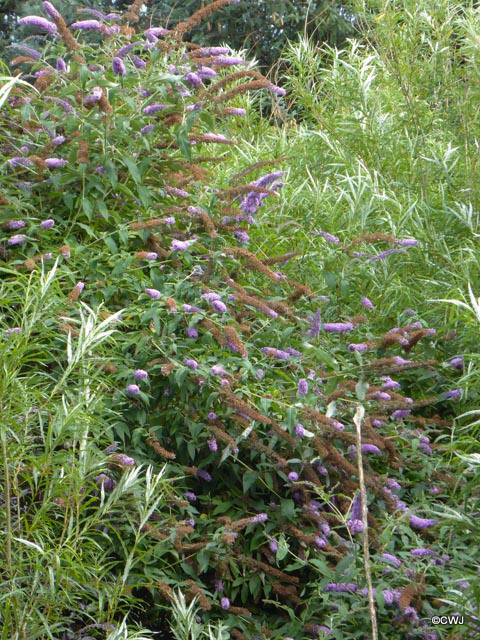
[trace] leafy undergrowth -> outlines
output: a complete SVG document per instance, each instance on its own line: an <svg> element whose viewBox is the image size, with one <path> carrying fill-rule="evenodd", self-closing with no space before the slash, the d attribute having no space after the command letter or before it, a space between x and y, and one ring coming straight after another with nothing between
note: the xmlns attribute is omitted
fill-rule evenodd
<svg viewBox="0 0 480 640"><path fill-rule="evenodd" d="M162 630L177 588L201 606L203 621L224 622L232 638L365 638L369 633L354 415L360 404L364 409L361 450L368 498L368 532L380 638L437 638L429 618L458 610L465 615L464 633L474 633L478 595L475 487L469 476L475 469L476 458L448 456L464 359L447 322L429 326L429 314L402 306L421 296L405 284L382 296L379 272L398 281L421 247L405 221L392 229L368 229L356 224L365 182L338 180L352 203L349 219L336 215L344 231L341 242L332 232L316 228L320 216L312 205L317 235L295 242L292 217L305 235L313 179L300 151L308 136L275 131L246 110L249 90L285 93L227 48L206 50L183 39L197 19L208 16L209 8L168 32L158 26L137 34L133 28L141 3L135 2L125 16L91 16L68 28L49 2L43 3L47 18L25 18L22 23L47 33L42 51L24 50L14 63L36 75L33 87L11 81L1 111L3 174L2 217L2 423L5 545L1 576L11 593L0 605L5 638L73 637L87 632L94 637L139 637ZM329 181L347 169L330 162Z"/></svg>

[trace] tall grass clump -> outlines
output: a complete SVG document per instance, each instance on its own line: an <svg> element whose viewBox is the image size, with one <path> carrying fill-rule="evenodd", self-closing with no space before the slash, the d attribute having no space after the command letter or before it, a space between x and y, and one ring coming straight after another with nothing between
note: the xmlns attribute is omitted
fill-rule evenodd
<svg viewBox="0 0 480 640"><path fill-rule="evenodd" d="M303 162L325 138L303 129L290 149L291 128L282 133L249 115L245 127L230 122L246 115L252 91L267 91L275 101L285 93L227 47L206 48L187 40L190 28L228 2L216 1L170 30L156 25L142 33L134 30L142 3L135 1L126 13L67 24L50 2L43 2L44 15L23 18L20 27L45 33L44 49L15 61L17 76L33 80L33 88L11 84L1 112L3 191L1 209L2 324L2 348L15 349L6 361L38 396L25 438L19 438L25 405L22 395L5 389L10 408L4 434L5 562L10 595L1 602L6 637L52 637L59 628L100 634L156 633L165 628L165 615L172 616L174 636L252 638L368 637L372 623L382 638L435 637L430 618L450 611L447 599L471 560L446 518L432 513L447 506L465 461L450 465L445 452L460 391L455 383L464 364L447 356L443 343L445 323L431 326L423 316L401 306L403 295L383 297L378 279L393 258L408 262L421 242L401 225L374 231L359 225L373 218L364 203L379 200L379 175L357 163L331 139L335 161L325 163L329 183L319 189L313 163ZM54 287L31 333L23 323L27 283L50 277ZM46 564L36 583L45 592L45 605L28 594L27 570L40 565L48 534L55 559L68 534L70 563ZM311 232L319 218L318 205L336 199L342 241L328 228ZM60 497L58 518L42 510L42 501ZM12 521L12 510L28 488L27 510ZM470 614L476 576L464 588ZM39 532L31 525L39 511L45 515ZM85 607L71 605L85 587ZM83 543L92 556L77 557ZM37 466L48 453L51 466ZM19 462L28 453L32 468ZM23 563L13 562L13 554L23 554ZM303 233L306 247L294 246ZM75 577L75 587L61 590Z"/></svg>

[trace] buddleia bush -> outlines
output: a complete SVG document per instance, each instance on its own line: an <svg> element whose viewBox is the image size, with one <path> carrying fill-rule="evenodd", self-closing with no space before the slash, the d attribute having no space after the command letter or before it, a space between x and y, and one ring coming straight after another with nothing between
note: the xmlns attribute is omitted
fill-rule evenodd
<svg viewBox="0 0 480 640"><path fill-rule="evenodd" d="M461 391L447 386L463 365L460 357L446 363L436 359L436 340L442 328L431 329L406 308L397 326L377 334L373 320L382 310L359 291L348 306L339 308L326 285L296 275L302 254L252 246L249 230L259 236L262 209L280 201L288 172L288 157L267 157L237 170L239 138L231 139L229 121L245 116L248 91L266 91L275 101L285 94L227 47L205 47L187 40L190 29L229 2L217 0L171 30L158 26L136 32L141 2L134 2L125 14L96 15L68 26L50 2L43 3L45 16L23 17L20 27L40 29L46 36L43 50L24 49L14 61L16 78L33 82L31 87L10 82L1 113L3 176L1 253L4 278L8 283L59 261L58 274L68 315L60 310L44 320L55 327L50 359L43 355L42 366L48 369L47 385L59 385L81 334L86 305L115 321L115 339L108 354L91 345L87 355L96 363L109 429L104 441L104 465L94 481L104 496L115 490L129 469L164 468L168 480L163 499L140 513L128 502L116 514L108 539L109 576L117 576L123 595L143 611L140 622L155 631L174 600L176 588L201 607L203 622L224 622L232 638L366 637L370 628L362 547L365 525L361 510L358 457L360 453L368 500L368 535L380 637L435 638L428 619L449 610L442 600L449 581L449 550L455 546L447 527L431 510L447 501L456 480L441 455L450 403L461 398ZM369 262L416 249L417 240L380 233L353 237L347 242L320 230L329 258L358 259L360 245L367 245ZM21 340L23 330L13 307L3 306L3 341ZM359 405L364 408L359 444L353 419ZM18 491L29 482L23 473L18 473ZM84 501L96 490L89 485Z"/></svg>

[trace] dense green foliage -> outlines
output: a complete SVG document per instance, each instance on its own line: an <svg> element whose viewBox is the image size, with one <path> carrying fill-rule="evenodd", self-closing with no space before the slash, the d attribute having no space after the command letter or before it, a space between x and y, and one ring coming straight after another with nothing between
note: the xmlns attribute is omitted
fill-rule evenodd
<svg viewBox="0 0 480 640"><path fill-rule="evenodd" d="M242 0L237 4L225 7L221 13L212 15L210 19L201 22L192 30L190 40L214 47L226 43L234 49L248 49L250 58L255 56L262 68L267 69L277 62L288 40L294 40L300 32L312 37L317 44L324 42L340 45L354 29L353 18L349 11L350 1L326 0L267 0L260 2L253 0ZM171 28L207 4L202 0L189 0L182 2L151 0L144 5L148 10L140 14L140 25L145 28L152 24ZM0 10L0 52L9 42L12 37L18 37L15 27L17 19L37 12L38 2L30 1L18 3L13 0L4 4ZM129 3L124 0L103 0L99 2L73 2L69 0L58 0L57 7L68 23L79 18L78 9L91 7L107 14L112 11L119 12L124 11ZM85 11L84 17L89 17Z"/></svg>
<svg viewBox="0 0 480 640"><path fill-rule="evenodd" d="M478 14L449 0L356 4L365 41L352 40L341 52L303 38L284 52L286 94L239 60L236 51L204 53L188 41L191 25L172 33L132 31L136 6L115 26L107 21L95 31L69 31L56 19L61 38L48 36L37 60L17 60L14 66L37 75L33 86L5 76L0 94L0 150L3 190L0 206L0 376L2 584L7 595L0 603L3 638L58 638L80 633L97 638L149 638L166 628L172 607L175 638L363 638L371 636L366 576L373 581L380 639L464 637L478 632L480 583L478 570L478 327L480 321L478 235ZM259 91L289 109L286 124L275 127L250 108ZM435 629L431 617L462 612L466 624ZM365 529L358 503L362 487L367 491L368 525ZM186 604L178 590L202 608L200 620ZM367 533L371 564L365 564L364 537Z"/></svg>

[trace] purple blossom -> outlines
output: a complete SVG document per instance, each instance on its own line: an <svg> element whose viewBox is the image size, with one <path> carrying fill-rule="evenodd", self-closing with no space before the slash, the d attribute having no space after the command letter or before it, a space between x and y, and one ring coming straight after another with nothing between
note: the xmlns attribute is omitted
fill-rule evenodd
<svg viewBox="0 0 480 640"><path fill-rule="evenodd" d="M392 413L392 419L396 420L400 420L407 417L411 414L411 410L398 409Z"/></svg>
<svg viewBox="0 0 480 640"><path fill-rule="evenodd" d="M372 398L380 400L388 401L391 400L391 396L388 393L380 391L377 391L372 394Z"/></svg>
<svg viewBox="0 0 480 640"><path fill-rule="evenodd" d="M186 191L185 190L170 186L167 186L165 190L167 194L179 197L190 197L190 194Z"/></svg>
<svg viewBox="0 0 480 640"><path fill-rule="evenodd" d="M321 313L320 308L314 315L307 318L308 323L310 328L306 332L306 334L312 337L318 337L321 332Z"/></svg>
<svg viewBox="0 0 480 640"><path fill-rule="evenodd" d="M149 375L147 371L140 369L138 369L133 372L133 377L138 380L145 380L149 378Z"/></svg>
<svg viewBox="0 0 480 640"><path fill-rule="evenodd" d="M135 459L126 455L127 454L120 453L119 454L115 454L111 456L111 460L112 460L119 463L123 466L131 468L135 466Z"/></svg>
<svg viewBox="0 0 480 640"><path fill-rule="evenodd" d="M193 359L189 358L185 358L183 362L184 362L185 366L192 370L197 370L199 366L197 362Z"/></svg>
<svg viewBox="0 0 480 640"><path fill-rule="evenodd" d="M152 299L157 300L161 298L161 294L160 291L157 290L152 288L146 288L145 291L146 294L152 298Z"/></svg>
<svg viewBox="0 0 480 640"><path fill-rule="evenodd" d="M63 144L66 140L65 136L61 135L57 136L56 136L51 140L52 144L58 145Z"/></svg>
<svg viewBox="0 0 480 640"><path fill-rule="evenodd" d="M257 379L260 381L264 376L264 370L262 369L258 369L255 374Z"/></svg>
<svg viewBox="0 0 480 640"><path fill-rule="evenodd" d="M28 158L19 157L9 158L8 162L12 167L16 168L22 166L26 167L28 166L32 166L33 162L32 160Z"/></svg>
<svg viewBox="0 0 480 640"><path fill-rule="evenodd" d="M202 85L202 80L200 76L196 73L194 72L189 72L183 76L183 79L190 85L196 88Z"/></svg>
<svg viewBox="0 0 480 640"><path fill-rule="evenodd" d="M326 332L330 332L339 333L351 331L354 327L352 323L348 322L349 323L326 323L322 326Z"/></svg>
<svg viewBox="0 0 480 640"><path fill-rule="evenodd" d="M341 423L338 421L333 421L332 425L334 429L335 429L338 431L343 431L345 428L345 426Z"/></svg>
<svg viewBox="0 0 480 640"><path fill-rule="evenodd" d="M423 453L426 455L433 455L433 451L429 444L422 442L420 442L418 446L418 449Z"/></svg>
<svg viewBox="0 0 480 640"><path fill-rule="evenodd" d="M359 352L364 352L369 350L370 346L366 343L352 343L348 345L348 347L349 351L354 352L354 351Z"/></svg>
<svg viewBox="0 0 480 640"><path fill-rule="evenodd" d="M374 308L374 306L373 304L367 297L363 296L361 297L361 301L364 307L369 310Z"/></svg>
<svg viewBox="0 0 480 640"><path fill-rule="evenodd" d="M203 134L203 138L208 141L215 142L230 142L228 138L221 134L208 133L208 132Z"/></svg>
<svg viewBox="0 0 480 640"><path fill-rule="evenodd" d="M109 17L115 14L110 14L107 16L102 12L98 10L90 8L82 8L77 11L84 13L87 13L95 16L96 17L101 20L108 19L112 19Z"/></svg>
<svg viewBox="0 0 480 640"><path fill-rule="evenodd" d="M292 347L287 347L286 350L286 352L293 356L297 357L301 357L303 354L299 351L295 349Z"/></svg>
<svg viewBox="0 0 480 640"><path fill-rule="evenodd" d="M386 484L389 489L394 490L400 491L401 490L401 486L396 479L389 478L386 480Z"/></svg>
<svg viewBox="0 0 480 640"><path fill-rule="evenodd" d="M423 519L418 517L412 514L409 519L410 526L415 529L425 529L433 526L438 523L438 520L432 519Z"/></svg>
<svg viewBox="0 0 480 640"><path fill-rule="evenodd" d="M103 31L103 27L102 23L97 20L88 20L76 22L71 24L71 28L75 30L88 30Z"/></svg>
<svg viewBox="0 0 480 640"><path fill-rule="evenodd" d="M137 69L143 70L146 66L146 62L138 56L137 55L133 55L132 57L132 61L134 65Z"/></svg>
<svg viewBox="0 0 480 640"><path fill-rule="evenodd" d="M295 428L295 434L299 437L303 437L305 434L305 429L302 424L298 423Z"/></svg>
<svg viewBox="0 0 480 640"><path fill-rule="evenodd" d="M435 551L430 549L422 548L415 548L410 551L410 554L420 558L432 556L436 556L439 554Z"/></svg>
<svg viewBox="0 0 480 640"><path fill-rule="evenodd" d="M226 47L203 47L196 50L196 53L201 57L208 57L222 55L230 53L230 49Z"/></svg>
<svg viewBox="0 0 480 640"><path fill-rule="evenodd" d="M261 513L256 515L252 518L252 523L258 524L261 523L268 521L268 515L265 513Z"/></svg>
<svg viewBox="0 0 480 640"><path fill-rule="evenodd" d="M27 16L18 20L18 25L24 25L33 26L45 31L51 35L56 35L57 31L56 25L42 17L36 16Z"/></svg>
<svg viewBox="0 0 480 640"><path fill-rule="evenodd" d="M220 294L213 292L208 292L201 295L202 300L203 299L205 299L211 302L216 300L220 300L221 298Z"/></svg>
<svg viewBox="0 0 480 640"><path fill-rule="evenodd" d="M11 246L16 245L22 245L26 242L27 238L27 235L23 234L17 234L12 236L8 239L7 244Z"/></svg>
<svg viewBox="0 0 480 640"><path fill-rule="evenodd" d="M392 390L399 389L401 385L397 382L393 380L388 376L385 376L381 378L383 383L381 388L383 389L381 390Z"/></svg>
<svg viewBox="0 0 480 640"><path fill-rule="evenodd" d="M408 247L415 246L418 244L418 240L411 238L413 239L402 239L396 240L396 244L397 244L404 247Z"/></svg>
<svg viewBox="0 0 480 640"><path fill-rule="evenodd" d="M357 492L353 500L351 510L350 518L347 524L349 530L352 536L363 531L362 510L361 493Z"/></svg>
<svg viewBox="0 0 480 640"><path fill-rule="evenodd" d="M201 80L207 79L211 79L217 77L218 74L214 70L209 67L205 66L201 66L196 70L196 74L200 77Z"/></svg>
<svg viewBox="0 0 480 640"><path fill-rule="evenodd" d="M41 57L41 53L38 51L34 49L24 45L15 43L9 46L14 47L23 51L26 55L37 60Z"/></svg>
<svg viewBox="0 0 480 640"><path fill-rule="evenodd" d="M234 231L234 235L238 241L242 243L243 244L248 244L250 240L250 238L247 232L243 231Z"/></svg>
<svg viewBox="0 0 480 640"><path fill-rule="evenodd" d="M246 115L246 109L242 108L232 107L228 107L223 109L223 113L224 115L237 116L241 116Z"/></svg>
<svg viewBox="0 0 480 640"><path fill-rule="evenodd" d="M313 233L314 235L318 235L322 237L328 242L332 244L336 244L340 243L340 242L339 238L334 235L324 231L314 231Z"/></svg>
<svg viewBox="0 0 480 640"><path fill-rule="evenodd" d="M362 453L368 454L381 455L382 451L375 445L366 443L368 444L362 444L361 447ZM350 445L347 450L350 455L356 456L356 445Z"/></svg>
<svg viewBox="0 0 480 640"><path fill-rule="evenodd" d="M170 249L171 251L180 250L178 251L183 251L189 248L191 244L193 244L196 240L194 239L183 241L177 239L173 239L171 242Z"/></svg>
<svg viewBox="0 0 480 640"><path fill-rule="evenodd" d="M298 479L299 477L297 473L292 471L288 475L288 480L293 483L298 481Z"/></svg>
<svg viewBox="0 0 480 640"><path fill-rule="evenodd" d="M308 392L309 388L308 381L305 379L300 379L298 383L298 397L301 398L305 396Z"/></svg>
<svg viewBox="0 0 480 640"><path fill-rule="evenodd" d="M183 304L183 308L182 306L184 312L204 312L204 310L198 307L188 304Z"/></svg>
<svg viewBox="0 0 480 640"><path fill-rule="evenodd" d="M217 416L218 415L213 412L210 412L207 416L208 420L212 421L216 420Z"/></svg>
<svg viewBox="0 0 480 640"><path fill-rule="evenodd" d="M372 419L372 425L375 427L380 427L384 425L384 421L378 419L374 419L373 421Z"/></svg>
<svg viewBox="0 0 480 640"><path fill-rule="evenodd" d="M219 313L224 313L228 310L226 306L222 301L218 300L215 300L211 302L211 306Z"/></svg>
<svg viewBox="0 0 480 640"><path fill-rule="evenodd" d="M92 92L85 97L84 102L85 105L88 106L96 104L101 100L103 96L103 92L101 87L97 86L93 88Z"/></svg>
<svg viewBox="0 0 480 640"><path fill-rule="evenodd" d="M152 104L147 106L142 109L143 113L147 115L152 115L158 112L171 107L172 105L168 104L154 103Z"/></svg>
<svg viewBox="0 0 480 640"><path fill-rule="evenodd" d="M25 221L21 220L11 220L4 223L4 227L8 230L18 230L25 227L26 225Z"/></svg>
<svg viewBox="0 0 480 640"><path fill-rule="evenodd" d="M19 327L14 327L5 330L5 336L8 337L13 334L20 334L21 332L21 328Z"/></svg>
<svg viewBox="0 0 480 640"><path fill-rule="evenodd" d="M166 29L161 27L153 27L151 28L150 28L145 31L145 35L149 43L155 43L158 39L159 36L164 36L168 34L169 30Z"/></svg>
<svg viewBox="0 0 480 640"><path fill-rule="evenodd" d="M269 347L264 347L260 349L265 355L272 356L281 359L288 359L290 358L290 354L288 352L280 350L275 348Z"/></svg>
<svg viewBox="0 0 480 640"><path fill-rule="evenodd" d="M215 375L222 375L226 374L226 373L222 365L213 365L211 368L211 372Z"/></svg>
<svg viewBox="0 0 480 640"><path fill-rule="evenodd" d="M189 327L186 329L186 333L187 337L195 339L198 338L198 332L196 328L194 327Z"/></svg>
<svg viewBox="0 0 480 640"><path fill-rule="evenodd" d="M215 584L215 588L219 593L223 593L224 589L223 585L223 581L220 579L216 579L214 583Z"/></svg>
<svg viewBox="0 0 480 640"><path fill-rule="evenodd" d="M324 587L323 591L328 593L329 592L356 592L357 588L356 583L329 583Z"/></svg>
<svg viewBox="0 0 480 640"><path fill-rule="evenodd" d="M219 56L214 60L209 63L215 66L232 66L237 65L246 64L246 61L241 58L237 57L225 56Z"/></svg>
<svg viewBox="0 0 480 640"><path fill-rule="evenodd" d="M95 477L95 481L99 487L103 487L105 491L111 491L115 488L116 484L112 479L105 474L102 473Z"/></svg>
<svg viewBox="0 0 480 640"><path fill-rule="evenodd" d="M154 130L154 125L147 125L140 129L140 132L145 135L149 133Z"/></svg>
<svg viewBox="0 0 480 640"><path fill-rule="evenodd" d="M43 5L43 6L47 14L53 19L61 19L62 17L61 15L50 2L44 0Z"/></svg>
<svg viewBox="0 0 480 640"><path fill-rule="evenodd" d="M221 600L221 606L223 610L228 610L230 607L230 602L228 598L227 597L223 597Z"/></svg>
<svg viewBox="0 0 480 640"><path fill-rule="evenodd" d="M126 387L126 393L129 395L136 395L140 394L140 388L135 384L131 384Z"/></svg>
<svg viewBox="0 0 480 640"><path fill-rule="evenodd" d="M216 441L215 438L213 438L207 440L208 447L210 451L215 452L218 450L218 446Z"/></svg>
<svg viewBox="0 0 480 640"><path fill-rule="evenodd" d="M395 253L404 251L401 249L389 249L379 254L372 256L368 258L367 262L377 261L385 258Z"/></svg>
<svg viewBox="0 0 480 640"><path fill-rule="evenodd" d="M381 591L384 598L384 600L387 605L391 605L395 602L399 602L398 601L401 595L401 590L399 589L389 589Z"/></svg>
<svg viewBox="0 0 480 640"><path fill-rule="evenodd" d="M126 55L133 49L137 46L137 43L128 43L118 50L116 54L116 57L122 58Z"/></svg>
<svg viewBox="0 0 480 640"><path fill-rule="evenodd" d="M45 160L45 164L50 168L59 168L64 167L67 163L67 161L63 159L57 158L46 158Z"/></svg>
<svg viewBox="0 0 480 640"><path fill-rule="evenodd" d="M460 400L462 397L462 390L460 389L456 389L448 391L444 394L444 399Z"/></svg>
<svg viewBox="0 0 480 640"><path fill-rule="evenodd" d="M126 73L126 68L122 58L118 57L114 57L112 63L112 69L115 74L118 75L124 76Z"/></svg>
<svg viewBox="0 0 480 640"><path fill-rule="evenodd" d="M275 95L279 96L283 96L286 95L286 90L282 88L272 84L268 88L269 91Z"/></svg>
<svg viewBox="0 0 480 640"><path fill-rule="evenodd" d="M211 475L206 471L201 469L198 469L196 474L198 478L205 481L206 482L210 482L212 478L211 479Z"/></svg>
<svg viewBox="0 0 480 640"><path fill-rule="evenodd" d="M197 499L197 498L196 494L190 491L187 491L184 495L187 500L191 502L195 502Z"/></svg>
<svg viewBox="0 0 480 640"><path fill-rule="evenodd" d="M247 194L242 201L240 207L245 213L254 215L264 199L268 194L252 191ZM281 186L275 182L284 175L284 172L280 171L278 172L274 172L263 177L249 184L253 186L265 188L272 184L272 192Z"/></svg>
<svg viewBox="0 0 480 640"><path fill-rule="evenodd" d="M271 539L268 544L268 545L270 549L273 553L276 553L278 549L278 544L277 540L273 539Z"/></svg>
<svg viewBox="0 0 480 640"><path fill-rule="evenodd" d="M464 359L461 355L456 357L452 358L449 363L452 367L458 370L462 370L464 366Z"/></svg>
<svg viewBox="0 0 480 640"><path fill-rule="evenodd" d="M395 555L387 553L382 553L382 558L397 568L399 568L400 567L402 563L401 562Z"/></svg>
<svg viewBox="0 0 480 640"><path fill-rule="evenodd" d="M105 448L105 452L108 453L113 453L118 447L120 443L117 441L115 441L109 445Z"/></svg>

